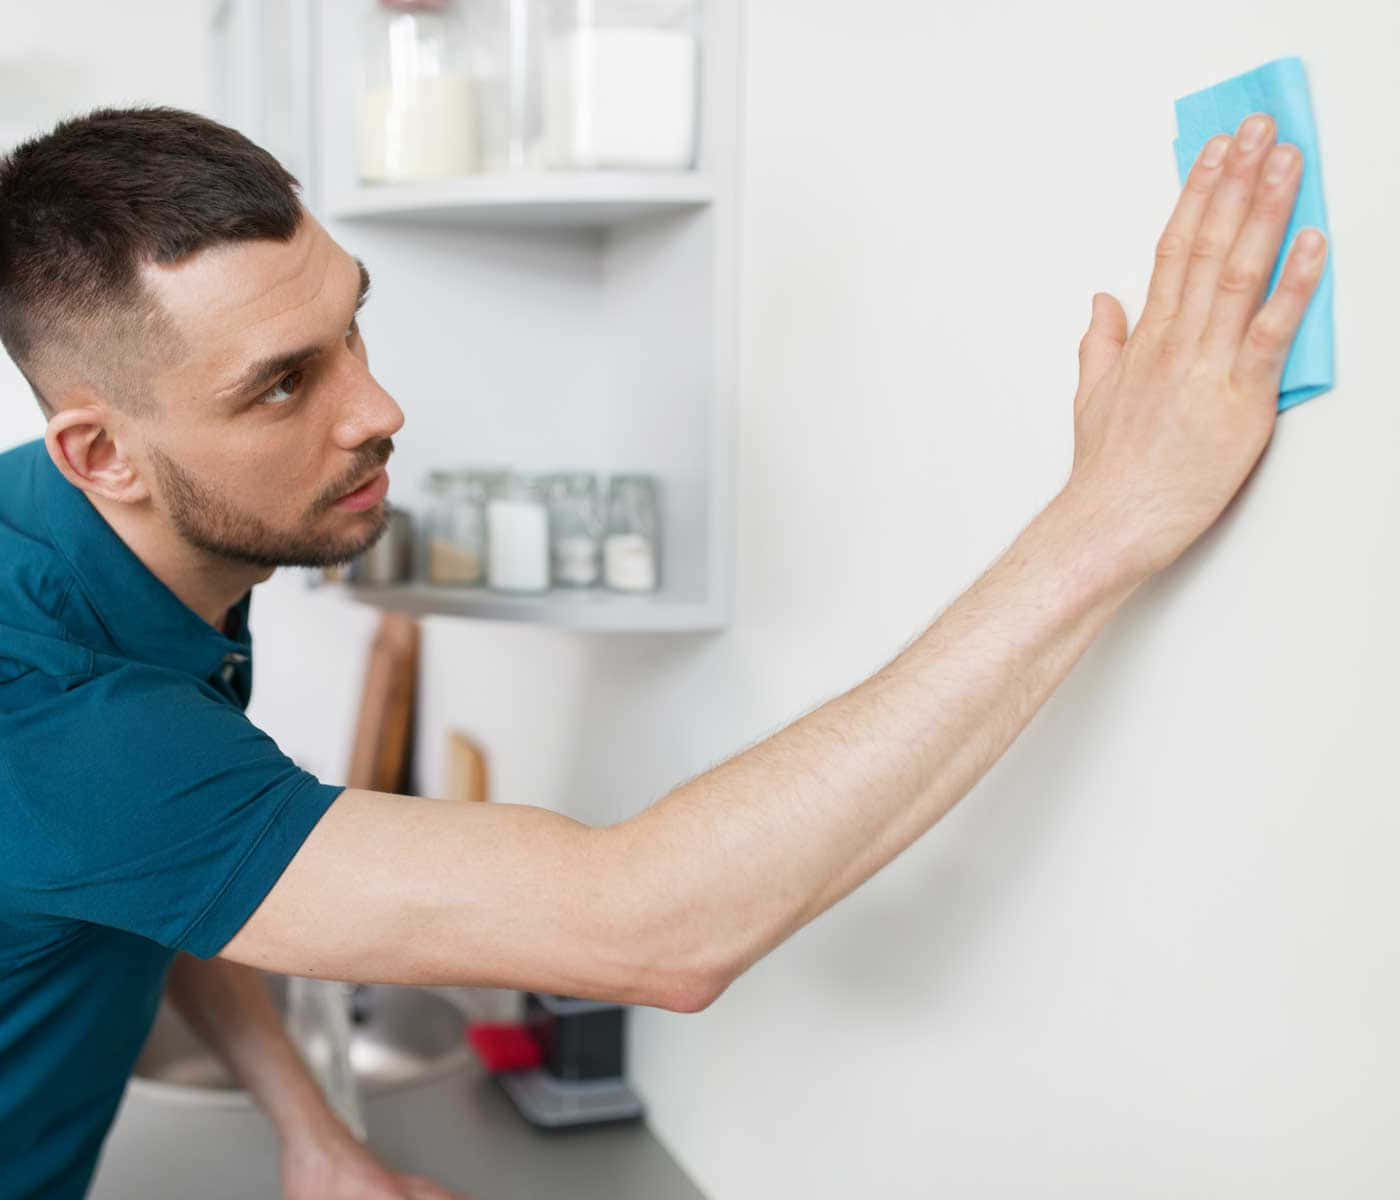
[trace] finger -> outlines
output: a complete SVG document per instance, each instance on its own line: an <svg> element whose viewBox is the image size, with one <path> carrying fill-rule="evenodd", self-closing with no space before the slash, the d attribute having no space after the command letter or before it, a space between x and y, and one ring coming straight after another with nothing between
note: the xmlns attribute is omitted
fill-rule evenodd
<svg viewBox="0 0 1400 1200"><path fill-rule="evenodd" d="M1189 252L1213 194L1223 173L1223 164L1231 146L1231 137L1219 134L1206 143L1188 175L1176 207L1156 247L1155 263L1140 323L1169 320L1178 311L1189 261Z"/></svg>
<svg viewBox="0 0 1400 1200"><path fill-rule="evenodd" d="M474 1200L465 1194L450 1191L428 1177L416 1175L402 1177L403 1182L408 1185L413 1200Z"/></svg>
<svg viewBox="0 0 1400 1200"><path fill-rule="evenodd" d="M1296 202L1301 176L1301 151L1292 144L1276 145L1266 160L1251 210L1222 271L1202 341L1209 351L1226 355L1226 361L1233 361L1246 328L1264 298L1278 262L1280 249Z"/></svg>
<svg viewBox="0 0 1400 1200"><path fill-rule="evenodd" d="M1232 254L1241 229L1253 205L1262 163L1273 142L1275 125L1266 114L1254 114L1242 123L1225 164L1224 175L1211 200L1188 256L1188 267L1180 307L1173 322L1184 342L1199 338L1203 335L1227 257Z"/></svg>
<svg viewBox="0 0 1400 1200"><path fill-rule="evenodd" d="M1090 325L1079 345L1079 386L1075 396L1074 409L1077 417L1090 395L1121 355L1127 335L1127 322L1125 313L1116 298L1107 293L1096 293L1091 303L1092 308Z"/></svg>
<svg viewBox="0 0 1400 1200"><path fill-rule="evenodd" d="M1310 227L1301 231L1293 244L1274 292L1249 324L1231 371L1232 382L1239 392L1267 395L1270 404L1275 404L1284 366L1305 313L1315 291L1326 261L1326 240L1319 230ZM1309 236L1317 235L1318 251L1311 255L1304 252Z"/></svg>

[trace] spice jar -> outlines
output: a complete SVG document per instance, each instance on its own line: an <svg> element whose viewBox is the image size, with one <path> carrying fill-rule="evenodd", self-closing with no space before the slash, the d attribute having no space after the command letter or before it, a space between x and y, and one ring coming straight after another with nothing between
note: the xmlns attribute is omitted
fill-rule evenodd
<svg viewBox="0 0 1400 1200"><path fill-rule="evenodd" d="M455 586L475 586L483 583L486 555L485 488L475 472L438 470L430 474L427 487L431 500L424 522L424 541L422 555L428 581L435 584Z"/></svg>
<svg viewBox="0 0 1400 1200"><path fill-rule="evenodd" d="M517 592L542 592L549 590L550 576L548 511L543 487L537 479L516 473L507 473L495 478L487 503L488 551L488 583L492 589Z"/></svg>
<svg viewBox="0 0 1400 1200"><path fill-rule="evenodd" d="M389 181L456 176L476 171L479 163L477 102L466 56L465 31L457 0L375 0L365 17L360 102L359 150L361 178L368 181Z"/></svg>
<svg viewBox="0 0 1400 1200"><path fill-rule="evenodd" d="M588 587L598 582L602 527L597 480L593 474L576 472L553 475L547 482L550 512L552 577L554 583L569 587Z"/></svg>
<svg viewBox="0 0 1400 1200"><path fill-rule="evenodd" d="M630 592L648 592L657 589L658 553L657 545L658 523L655 480L647 475L625 475L612 477L609 492L607 534L604 543L604 575L606 585L611 589Z"/></svg>

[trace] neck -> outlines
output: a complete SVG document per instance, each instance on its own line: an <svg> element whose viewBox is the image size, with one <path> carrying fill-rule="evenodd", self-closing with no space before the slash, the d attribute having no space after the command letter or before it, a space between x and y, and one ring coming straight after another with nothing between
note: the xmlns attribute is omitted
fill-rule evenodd
<svg viewBox="0 0 1400 1200"><path fill-rule="evenodd" d="M255 584L264 581L274 573L275 568L242 563L204 551L186 542L162 523L149 503L136 512L136 506L116 503L88 494L89 501L106 522L147 568L183 603L222 634L227 634L226 623L228 612Z"/></svg>

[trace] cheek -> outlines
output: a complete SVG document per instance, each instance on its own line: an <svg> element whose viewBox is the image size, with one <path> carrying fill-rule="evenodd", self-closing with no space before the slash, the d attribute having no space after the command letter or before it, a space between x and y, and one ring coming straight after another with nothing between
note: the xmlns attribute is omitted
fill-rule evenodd
<svg viewBox="0 0 1400 1200"><path fill-rule="evenodd" d="M230 480L242 508L263 513L300 512L328 482L323 457L323 443L284 428L258 430L256 435L238 439L229 445L220 470L221 477Z"/></svg>

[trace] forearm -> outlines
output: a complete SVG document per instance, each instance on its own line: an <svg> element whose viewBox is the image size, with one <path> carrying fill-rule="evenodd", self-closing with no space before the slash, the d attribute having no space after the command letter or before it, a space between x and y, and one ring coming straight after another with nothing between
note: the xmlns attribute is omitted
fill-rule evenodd
<svg viewBox="0 0 1400 1200"><path fill-rule="evenodd" d="M333 1129L339 1122L288 1036L264 981L257 969L218 958L203 960L181 952L172 964L167 976L167 994L175 1008L195 1032L227 1065L239 1084L249 1092L275 1123L284 1143Z"/></svg>
<svg viewBox="0 0 1400 1200"><path fill-rule="evenodd" d="M989 570L907 649L874 676L736 757L691 781L620 826L638 908L664 895L669 928L654 930L657 941L671 946L678 977L712 981L711 990L727 983L890 861L941 818L1007 748L1141 578L1124 568L1121 548L1103 543L1107 528L1081 500L1063 492Z"/></svg>

